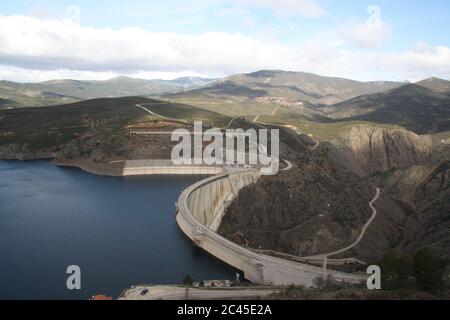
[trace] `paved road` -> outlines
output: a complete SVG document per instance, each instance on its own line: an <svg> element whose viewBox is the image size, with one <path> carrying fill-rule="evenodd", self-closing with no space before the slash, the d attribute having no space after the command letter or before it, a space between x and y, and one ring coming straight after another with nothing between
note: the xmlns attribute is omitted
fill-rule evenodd
<svg viewBox="0 0 450 320"><path fill-rule="evenodd" d="M276 109L275 107L271 114L273 116L274 116L276 112L277 112L280 107L281 109L281 105L277 105L279 106L276 106Z"/></svg>
<svg viewBox="0 0 450 320"><path fill-rule="evenodd" d="M264 288L210 288L206 289L196 288L190 288L178 286L137 286L137 287L126 290L118 300L200 300L223 299L233 299L257 297L265 297L277 291L276 289ZM140 295L145 288L149 291L144 295Z"/></svg>
<svg viewBox="0 0 450 320"><path fill-rule="evenodd" d="M148 113L155 116L170 120L176 120L178 119L174 119L164 116L160 115L156 113L155 113L147 108L140 104L136 104L135 106L142 109Z"/></svg>
<svg viewBox="0 0 450 320"><path fill-rule="evenodd" d="M296 284L308 287L314 286L314 280L324 276L324 269L294 261L279 258L254 252L235 243L221 236L208 228L199 222L190 211L188 204L191 193L198 188L213 181L227 177L228 173L208 178L198 182L189 187L182 192L177 203L178 205L177 223L186 235L190 238L200 247L227 263L243 271L247 279L255 283L263 284L282 285ZM351 274L329 270L325 272L337 281L344 281L348 283L361 283L367 279L366 275Z"/></svg>
<svg viewBox="0 0 450 320"><path fill-rule="evenodd" d="M349 250L358 244L363 238L368 228L376 217L377 211L373 204L379 197L381 193L380 189L376 187L376 193L373 199L369 202L369 206L372 210L372 216L366 223L363 227L359 236L353 243L346 247L342 249L332 252L318 255L302 257L298 256L290 255L282 252L271 250L261 250L251 249L255 252L263 254L268 254L275 255L281 257L285 257L292 260L305 263L312 262L322 262L328 260L328 264L341 265L347 263L357 263L364 264L361 260L354 258L329 259L329 257L342 253Z"/></svg>
<svg viewBox="0 0 450 320"><path fill-rule="evenodd" d="M359 236L358 237L353 243L346 247L342 249L333 252L312 256L307 257L303 257L301 258L308 259L321 259L336 255L342 253L351 249L357 245L361 241L365 234L365 233L375 218L377 214L377 210L376 209L373 205L378 199L381 193L381 191L377 186L376 191L376 193L373 199L370 201L369 206L372 210L372 215L371 217L366 223L363 227Z"/></svg>

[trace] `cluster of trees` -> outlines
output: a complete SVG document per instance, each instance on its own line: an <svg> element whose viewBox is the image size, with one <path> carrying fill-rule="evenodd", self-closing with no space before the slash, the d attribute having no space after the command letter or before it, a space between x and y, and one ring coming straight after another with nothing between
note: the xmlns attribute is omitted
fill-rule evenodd
<svg viewBox="0 0 450 320"><path fill-rule="evenodd" d="M416 289L433 293L437 293L444 289L445 284L443 279L446 265L446 261L441 258L434 255L427 249L422 249L412 255L408 254L401 254L395 251L389 251L385 253L379 264L381 271L382 288L387 290L406 289Z"/></svg>

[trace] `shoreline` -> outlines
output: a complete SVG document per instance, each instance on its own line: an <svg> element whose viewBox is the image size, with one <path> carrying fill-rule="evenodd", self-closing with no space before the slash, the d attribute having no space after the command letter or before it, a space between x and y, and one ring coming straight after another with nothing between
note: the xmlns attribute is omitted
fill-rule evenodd
<svg viewBox="0 0 450 320"><path fill-rule="evenodd" d="M336 281L341 282L359 283L365 281L366 276L332 271L297 262L253 252L223 237L216 232L226 211L226 203L232 201L241 189L252 183L256 182L259 178L257 171L232 172L210 173L208 177L189 186L181 192L178 199L176 220L179 228L193 243L201 248L207 253L225 263L242 271L246 279L256 284L269 285L302 285L308 288L315 287L315 279L331 275ZM52 158L45 158L57 166L77 168L89 173L101 176L125 177L124 173L125 161L109 163L96 163L84 161L63 161ZM167 175L181 175L179 168L175 168L175 171L169 172L166 167L161 167ZM154 175L158 167L152 167L150 175ZM198 217L199 213L203 214L203 218ZM135 174L135 176L141 176L147 174ZM191 212L193 206L198 209ZM183 171L184 175L189 174Z"/></svg>

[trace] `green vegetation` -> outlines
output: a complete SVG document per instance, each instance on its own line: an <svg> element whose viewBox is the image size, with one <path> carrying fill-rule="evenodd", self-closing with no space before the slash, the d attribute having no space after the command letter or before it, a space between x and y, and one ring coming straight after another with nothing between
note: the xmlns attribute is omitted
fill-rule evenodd
<svg viewBox="0 0 450 320"><path fill-rule="evenodd" d="M186 93L189 95L193 93L213 97L224 99L241 97L240 98L252 99L263 96L284 97L292 100L313 103L334 103L364 94L372 93L381 91L399 86L401 83L389 82L361 82L345 79L324 77L308 73L298 72L290 72L275 70L263 70L245 74L236 74L219 80L209 86ZM176 96L182 96L185 94L181 93Z"/></svg>
<svg viewBox="0 0 450 320"><path fill-rule="evenodd" d="M385 290L406 289L411 287L410 278L413 272L413 266L412 257L408 255L399 253L395 251L391 250L384 253L382 260L378 263L382 271L382 288Z"/></svg>
<svg viewBox="0 0 450 320"><path fill-rule="evenodd" d="M421 290L434 293L443 290L443 277L445 269L445 262L441 259L433 255L430 251L426 249L422 249L414 255L414 274L417 280L417 287Z"/></svg>
<svg viewBox="0 0 450 320"><path fill-rule="evenodd" d="M104 81L55 80L38 83L18 83L7 81L0 81L0 108L17 107L45 106L63 104L87 99L104 98L112 98L130 96L145 96L177 91L181 91L193 88L211 81L210 79L196 78L181 78L169 81L163 80L147 80L124 77L119 77ZM2 99L8 102L2 103Z"/></svg>
<svg viewBox="0 0 450 320"><path fill-rule="evenodd" d="M388 124L394 124L402 126L411 131L421 134L440 131L446 131L450 129L450 101L447 95L434 91L422 86L413 84L408 84L390 91L369 95L365 95L324 108L330 116L336 119L351 120L360 120Z"/></svg>
<svg viewBox="0 0 450 320"><path fill-rule="evenodd" d="M159 116L151 114L140 108L136 107L136 104L148 105L149 110L156 113L170 118L188 121L202 120L206 125L224 127L229 123L232 118L212 112L186 105L177 104L139 97L127 97L123 98L105 98L88 100L65 105L34 108L23 108L0 110L0 146L14 145L15 147L9 151L14 157L14 153L30 153L43 151L42 154L48 155L58 150L64 145L89 131L104 132L111 136L119 131L123 131L124 127L154 120L162 120Z"/></svg>
<svg viewBox="0 0 450 320"><path fill-rule="evenodd" d="M434 293L441 291L444 287L443 277L445 269L445 261L434 255L427 249L418 250L414 255L405 254L401 254L395 251L389 251L385 253L379 264L382 271L382 288L386 290L409 289L414 288L423 291Z"/></svg>
<svg viewBox="0 0 450 320"><path fill-rule="evenodd" d="M201 121L212 126L223 127L227 125L230 122L231 118L227 116L214 112L183 104L160 101L148 104L144 103L142 104L151 111L159 115L173 119L182 120L190 122L196 121Z"/></svg>
<svg viewBox="0 0 450 320"><path fill-rule="evenodd" d="M55 106L39 108L14 109L8 110L0 110L0 146L12 143L17 144L27 144L33 150L56 147L66 143L91 129L103 129L111 131L117 130L127 125L138 122L153 119L150 115L135 107L135 104L141 102L151 102L155 100L136 97L129 98L107 99L96 99L60 106Z"/></svg>
<svg viewBox="0 0 450 320"><path fill-rule="evenodd" d="M274 105L270 103L263 103L252 100L242 99L236 99L232 97L223 97L225 98L214 97L198 94L188 94L184 95L175 95L166 97L162 97L162 99L168 99L172 102L186 104L210 111L233 117L244 116L254 116L260 114L270 115L274 108Z"/></svg>
<svg viewBox="0 0 450 320"><path fill-rule="evenodd" d="M338 138L342 133L350 131L354 126L374 126L373 123L365 121L347 121L327 123L322 123L304 120L293 117L288 118L284 117L270 116L259 116L258 122L277 125L289 125L297 127L301 133L310 134L321 140L328 140ZM376 124L377 127L386 128L391 128L395 125L383 124Z"/></svg>
<svg viewBox="0 0 450 320"><path fill-rule="evenodd" d="M194 281L192 277L190 275L186 275L183 279L183 285L188 286L192 286Z"/></svg>

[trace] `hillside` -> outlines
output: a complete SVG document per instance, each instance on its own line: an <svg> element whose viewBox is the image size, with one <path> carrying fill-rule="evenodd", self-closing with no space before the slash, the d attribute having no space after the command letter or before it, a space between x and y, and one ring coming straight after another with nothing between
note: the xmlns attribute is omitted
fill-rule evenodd
<svg viewBox="0 0 450 320"><path fill-rule="evenodd" d="M302 256L324 253L345 247L355 239L371 214L368 204L375 194L374 185L340 165L339 160L335 159L325 145L311 153L301 142L291 135L289 140L284 136L283 158L287 158L295 164L293 169L272 177L263 177L260 181L241 190L237 198L228 208L219 231L223 235L233 241L252 248L270 250ZM391 244L398 243L401 237L396 226L404 217L404 213L388 195L383 194L376 205L379 211L379 215L362 243L346 255L370 260L375 259Z"/></svg>
<svg viewBox="0 0 450 320"><path fill-rule="evenodd" d="M347 159L348 158L352 159L351 165L354 172L363 172L364 175L376 172L381 172L389 170L393 168L403 168L415 165L420 165L438 163L443 160L450 159L450 146L429 135L419 135L398 126L388 127L381 127L374 124L355 124L350 128L343 130L330 141L333 146L337 148L336 152L340 154L342 158Z"/></svg>
<svg viewBox="0 0 450 320"><path fill-rule="evenodd" d="M440 164L432 166L414 166L403 169L394 169L384 173L380 173L372 176L371 180L384 188L394 196L402 205L408 214L403 224L404 232L404 236L401 242L400 246L403 250L412 251L425 247L429 248L437 254L446 258L450 258L450 169L450 162L447 161Z"/></svg>
<svg viewBox="0 0 450 320"><path fill-rule="evenodd" d="M139 135L135 137L128 134L132 130L142 130L161 127L173 128L173 124L160 116L150 114L135 104L144 104L162 116L174 119L175 123L187 123L197 120L202 120L207 125L226 126L231 120L227 117L190 106L139 97L128 97L126 98L110 98L94 99L61 106L56 106L0 110L0 159L24 159L57 158L60 162L71 161L81 161L91 163L105 163L109 161L127 158L154 158L160 156L170 157L170 135L164 136L169 140L162 143L167 145L161 149L161 143L153 139L156 136Z"/></svg>
<svg viewBox="0 0 450 320"><path fill-rule="evenodd" d="M233 76L204 85L201 79L187 78L178 80L177 87L202 86L191 90L162 95L167 101L137 97L95 99L48 107L0 110L0 159L24 159L51 158L56 164L77 166L92 172L111 175L120 175L124 160L133 159L169 158L172 144L168 135L130 134L135 131L170 130L181 127L190 129L192 121L201 120L210 126L226 127L234 117L233 125L244 127L271 123L281 126L281 158L290 160L295 167L274 177L264 177L257 183L242 190L229 207L219 231L229 239L256 249L269 249L295 255L312 255L340 249L355 240L371 213L368 203L374 195L376 185L385 188L376 205L378 214L362 241L346 255L375 262L387 248L414 250L422 246L429 246L436 252L448 251L448 239L440 225L446 227L448 169L406 171L418 165L433 167L450 158L450 145L445 143L448 136L445 130L450 115L447 96L419 85L402 85L391 83L356 83L350 80L318 77L314 75L273 71L263 71L250 74ZM59 89L63 98L77 90L88 95L111 90L119 94L140 90L158 90L143 79L117 78L102 82L52 81L38 85ZM306 98L317 101L325 99L344 99L368 90L377 91L390 86L387 91L361 95L331 106L317 105L297 100ZM321 144L311 152L311 139L297 133L309 134ZM391 183L400 176L409 176L400 183ZM42 96L57 99L59 92ZM137 103L146 106L151 112L138 108ZM414 191L406 184L412 181L415 186ZM15 102L3 98L4 105ZM434 135L421 133L440 132Z"/></svg>
<svg viewBox="0 0 450 320"><path fill-rule="evenodd" d="M98 98L111 98L129 96L144 96L160 94L166 92L181 91L196 87L210 82L210 79L196 78L182 78L171 80L146 80L127 77L118 77L104 81L55 80L38 83L18 83L7 81L0 81L0 98L8 99L16 103L9 106L40 106L60 104L72 102L80 100Z"/></svg>
<svg viewBox="0 0 450 320"><path fill-rule="evenodd" d="M418 82L415 84L421 86L433 91L443 94L449 95L450 93L450 81L438 78L433 77Z"/></svg>
<svg viewBox="0 0 450 320"><path fill-rule="evenodd" d="M424 87L413 84L409 84L385 92L374 94L361 96L327 107L320 108L326 115L335 119L346 120L360 120L378 123L400 125L414 132L423 134L428 133L434 133L450 129L450 97L430 90Z"/></svg>
<svg viewBox="0 0 450 320"><path fill-rule="evenodd" d="M191 92L187 92L186 95L201 95L218 97L239 97L247 99L253 99L266 96L279 97L298 102L318 104L316 103L330 104L346 100L359 95L378 92L397 87L401 84L393 82L362 82L339 78L324 77L309 73L280 71L274 70L263 70L251 73L232 75L218 80L207 86ZM179 94L178 97L185 94Z"/></svg>

